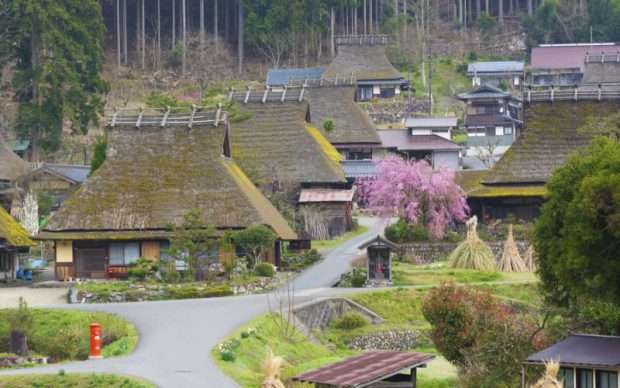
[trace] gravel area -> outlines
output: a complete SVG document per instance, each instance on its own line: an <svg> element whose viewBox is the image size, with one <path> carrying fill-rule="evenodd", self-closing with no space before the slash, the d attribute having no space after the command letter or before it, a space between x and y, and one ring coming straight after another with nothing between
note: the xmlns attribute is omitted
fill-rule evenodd
<svg viewBox="0 0 620 388"><path fill-rule="evenodd" d="M67 288L40 288L18 287L0 287L0 308L4 308L17 307L18 300L20 296L23 296L27 302L29 306L34 307L58 305L68 303L66 301L68 290Z"/></svg>

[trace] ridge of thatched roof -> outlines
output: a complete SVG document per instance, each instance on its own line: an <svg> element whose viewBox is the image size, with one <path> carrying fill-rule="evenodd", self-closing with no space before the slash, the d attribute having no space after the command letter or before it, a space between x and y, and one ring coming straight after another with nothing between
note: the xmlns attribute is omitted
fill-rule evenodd
<svg viewBox="0 0 620 388"><path fill-rule="evenodd" d="M563 164L568 155L586 144L593 138L593 134L577 130L592 118L598 117L602 118L616 112L620 109L620 101L609 101L588 101L538 102L525 105L524 110L524 117L525 129L521 135L482 180L482 184L540 184L546 182L555 168Z"/></svg>
<svg viewBox="0 0 620 388"><path fill-rule="evenodd" d="M364 111L355 103L354 98L356 89L352 86L340 86L336 87L323 87L309 88L308 90L310 105L310 118L312 123L318 128L322 128L325 120L330 119L334 121L335 127L331 133L326 134L327 139L333 144L356 143L373 143L380 144L381 140L379 136L375 125Z"/></svg>
<svg viewBox="0 0 620 388"><path fill-rule="evenodd" d="M323 136L320 132L312 128L305 120L308 107L308 102L287 102L257 103L239 104L239 109L242 114L251 113L251 118L241 122L231 123L231 141L233 158L239 158L248 157L252 162L260 174L262 178L269 180L275 174L279 181L299 183L340 183L345 182L344 173L340 164L341 157L333 147Z"/></svg>
<svg viewBox="0 0 620 388"><path fill-rule="evenodd" d="M9 149L6 146L0 137L0 181L11 181L20 176L26 173L30 170L30 165Z"/></svg>
<svg viewBox="0 0 620 388"><path fill-rule="evenodd" d="M324 78L347 77L354 76L358 81L362 80L387 80L404 79L400 73L389 61L386 54L386 45L382 44L341 44L337 46L337 54L333 61L323 74Z"/></svg>
<svg viewBox="0 0 620 388"><path fill-rule="evenodd" d="M243 183L243 173L235 171L233 163L222 156L227 128L223 124L213 129L212 125L187 127L175 126L160 127L153 125L136 128L131 125L121 125L108 130L108 145L106 161L71 197L59 211L54 215L43 229L45 236L67 233L78 236L80 232L87 234L100 231L104 237L108 232L125 232L139 236L144 232L165 231L170 223L181 224L184 214L194 209L200 210L210 226L221 229L242 228L255 224L269 225L283 239L294 239L296 235L277 211L260 193Z"/></svg>
<svg viewBox="0 0 620 388"><path fill-rule="evenodd" d="M31 239L28 232L9 214L0 206L0 240L4 240L4 242L0 241L0 245L8 245L9 247L22 248L36 245Z"/></svg>

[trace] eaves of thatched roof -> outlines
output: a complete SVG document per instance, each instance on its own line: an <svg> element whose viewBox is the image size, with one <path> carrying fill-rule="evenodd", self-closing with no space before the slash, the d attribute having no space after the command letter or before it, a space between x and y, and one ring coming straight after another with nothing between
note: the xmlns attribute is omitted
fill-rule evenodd
<svg viewBox="0 0 620 388"><path fill-rule="evenodd" d="M11 181L24 174L30 171L30 165L18 156L13 151L9 150L0 138L0 181Z"/></svg>
<svg viewBox="0 0 620 388"><path fill-rule="evenodd" d="M35 245L35 243L31 240L27 231L9 214L0 206L0 245L6 245L12 248L23 248Z"/></svg>
<svg viewBox="0 0 620 388"><path fill-rule="evenodd" d="M375 125L368 116L354 101L355 93L355 87L351 86L345 86L329 87L324 87L308 88L310 107L310 121L318 128L322 128L325 120L330 119L334 121L335 125L334 130L326 135L329 141L335 145L357 143L380 144L381 140L379 136Z"/></svg>
<svg viewBox="0 0 620 388"><path fill-rule="evenodd" d="M563 164L567 156L581 147L586 145L592 138L593 134L578 130L592 118L601 118L617 112L620 108L620 101L604 101L600 102L592 101L564 101L555 103L545 102L532 103L525 106L524 113L525 128L522 134L482 180L483 184L493 185L504 184L530 184L546 182L555 168Z"/></svg>
<svg viewBox="0 0 620 388"><path fill-rule="evenodd" d="M323 74L324 78L334 78L337 76L341 78L353 76L359 81L370 80L404 80L401 74L389 61L386 54L386 45L382 44L357 44L341 44L337 46L337 54L333 61Z"/></svg>
<svg viewBox="0 0 620 388"><path fill-rule="evenodd" d="M254 224L264 224L271 227L281 239L295 239L296 235L279 213L251 183L236 165L222 156L227 128L223 124L215 128L211 126L167 126L162 128L153 124L136 128L132 125L119 125L108 130L108 145L106 161L78 190L50 220L42 231L42 236L61 238L66 234L78 238L82 232L88 239L98 234L102 239L113 234L117 240L124 235L142 238L146 235L160 236L171 223L179 225L188 211L199 209L210 226L220 229L244 228Z"/></svg>
<svg viewBox="0 0 620 388"><path fill-rule="evenodd" d="M232 159L249 161L259 172L264 181L268 181L275 175L280 182L305 183L339 183L346 182L343 170L340 164L341 156L325 138L321 132L305 121L308 108L308 102L288 101L284 102L259 102L239 103L239 109L242 114L250 113L251 118L241 122L231 122ZM240 162L240 167L245 168L245 164Z"/></svg>

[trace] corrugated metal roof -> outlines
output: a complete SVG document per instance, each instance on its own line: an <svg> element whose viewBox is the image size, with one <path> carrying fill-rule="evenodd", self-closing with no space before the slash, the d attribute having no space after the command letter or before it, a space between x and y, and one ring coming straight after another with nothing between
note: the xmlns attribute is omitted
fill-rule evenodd
<svg viewBox="0 0 620 388"><path fill-rule="evenodd" d="M620 51L620 44L596 44L592 45L588 44L575 44L571 45L536 46L532 48L531 59L531 68L540 69L560 69L575 68L584 69L586 53L616 53Z"/></svg>
<svg viewBox="0 0 620 388"><path fill-rule="evenodd" d="M559 342L527 358L524 363L542 363L548 360L553 360L557 361L561 364L615 367L620 366L620 336L612 336L590 335L581 334L570 336Z"/></svg>
<svg viewBox="0 0 620 388"><path fill-rule="evenodd" d="M524 72L524 62L520 61L494 61L492 62L473 62L468 64L468 68L467 70L468 74L481 73L509 73Z"/></svg>
<svg viewBox="0 0 620 388"><path fill-rule="evenodd" d="M374 164L372 160L346 160L340 162L344 170L345 178L350 179L372 177L377 175L381 172L379 168Z"/></svg>
<svg viewBox="0 0 620 388"><path fill-rule="evenodd" d="M302 189L299 199L299 203L320 202L348 202L352 201L353 197L353 190L324 189Z"/></svg>
<svg viewBox="0 0 620 388"><path fill-rule="evenodd" d="M455 127L457 124L457 117L429 117L427 118L405 118L405 127L410 128L422 128L445 127Z"/></svg>
<svg viewBox="0 0 620 388"><path fill-rule="evenodd" d="M47 170L60 175L66 178L75 182L80 183L84 182L87 178L90 171L90 166L76 165L54 164L47 163L42 166L41 170Z"/></svg>
<svg viewBox="0 0 620 388"><path fill-rule="evenodd" d="M317 384L324 384L342 387L363 387L396 374L403 370L421 366L434 359L435 355L423 353L410 353L380 350L372 350L326 366L315 370L298 375L293 377L293 381L309 382Z"/></svg>
<svg viewBox="0 0 620 388"><path fill-rule="evenodd" d="M395 148L399 151L420 151L443 150L452 150L457 151L462 148L460 145L436 135L410 135L408 130L391 130L387 131L378 131L384 148Z"/></svg>
<svg viewBox="0 0 620 388"><path fill-rule="evenodd" d="M266 85L269 86L278 86L287 85L290 80L303 80L307 78L320 78L325 70L325 68L291 68L289 69L269 69L267 74Z"/></svg>

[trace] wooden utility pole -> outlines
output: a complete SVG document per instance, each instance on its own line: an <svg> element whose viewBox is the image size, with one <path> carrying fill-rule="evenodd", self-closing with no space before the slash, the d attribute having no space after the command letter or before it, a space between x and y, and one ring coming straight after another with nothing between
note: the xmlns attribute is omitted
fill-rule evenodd
<svg viewBox="0 0 620 388"><path fill-rule="evenodd" d="M244 54L244 10L242 4L238 4L238 48L239 72L240 76L243 72Z"/></svg>
<svg viewBox="0 0 620 388"><path fill-rule="evenodd" d="M117 46L117 63L118 73L120 76L121 58L121 31L120 10L120 1L122 0L117 0L116 3L116 24Z"/></svg>
<svg viewBox="0 0 620 388"><path fill-rule="evenodd" d="M186 45L187 41L186 32L186 0L182 0L182 76L185 77L186 73Z"/></svg>

